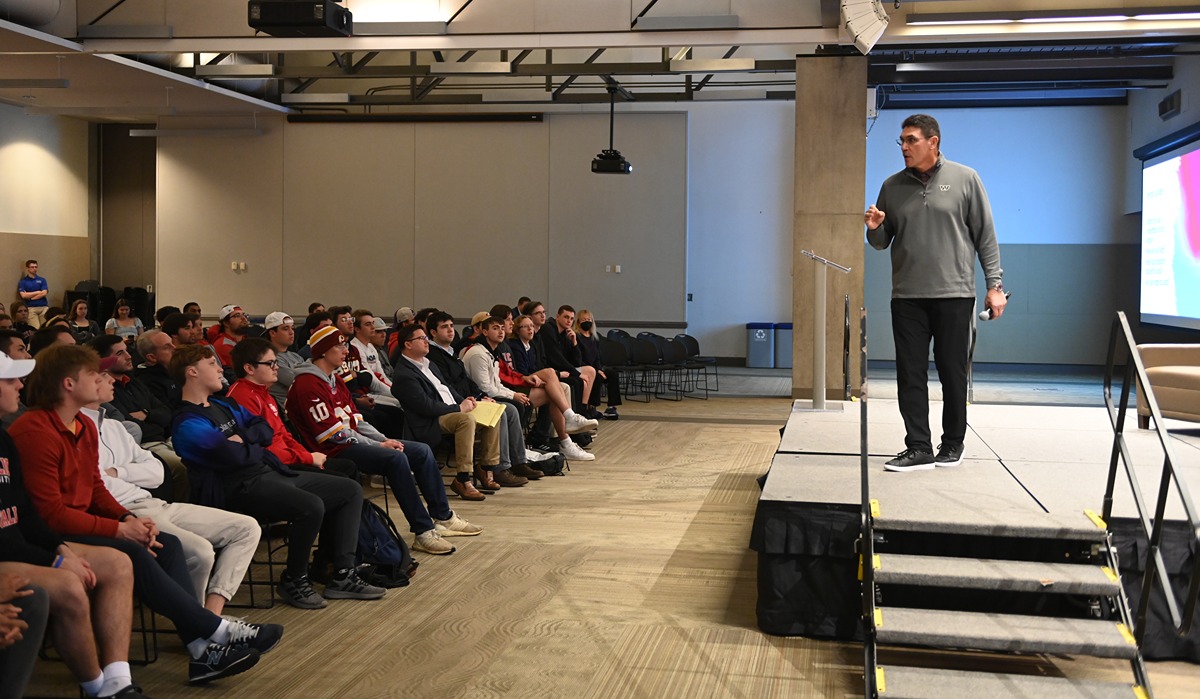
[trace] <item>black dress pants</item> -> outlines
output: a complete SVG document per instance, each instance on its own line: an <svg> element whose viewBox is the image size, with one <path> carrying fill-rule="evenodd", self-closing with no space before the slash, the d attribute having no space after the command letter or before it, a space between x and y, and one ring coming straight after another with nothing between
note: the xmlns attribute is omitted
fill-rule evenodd
<svg viewBox="0 0 1200 699"><path fill-rule="evenodd" d="M21 589L32 589L35 594L14 599L10 603L21 609L20 618L28 624L28 628L22 632L22 639L11 646L0 651L0 699L19 699L25 695L25 689L34 668L47 626L49 609L49 601L47 593L41 587L29 586Z"/></svg>
<svg viewBox="0 0 1200 699"><path fill-rule="evenodd" d="M895 346L899 406L906 430L905 444L908 449L933 450L929 420L928 365L929 346L932 340L935 364L942 387L943 411L941 444L962 444L965 437L966 425L967 377L972 324L975 305L975 298L941 298L923 299L895 298L891 300L892 324Z"/></svg>

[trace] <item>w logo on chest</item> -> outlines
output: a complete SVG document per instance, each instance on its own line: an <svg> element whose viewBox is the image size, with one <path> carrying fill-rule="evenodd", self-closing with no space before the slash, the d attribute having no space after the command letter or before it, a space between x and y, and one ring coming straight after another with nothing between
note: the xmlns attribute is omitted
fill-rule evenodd
<svg viewBox="0 0 1200 699"><path fill-rule="evenodd" d="M947 192L951 190L951 186L947 184L941 184L943 185L939 185L939 190L943 192Z"/></svg>

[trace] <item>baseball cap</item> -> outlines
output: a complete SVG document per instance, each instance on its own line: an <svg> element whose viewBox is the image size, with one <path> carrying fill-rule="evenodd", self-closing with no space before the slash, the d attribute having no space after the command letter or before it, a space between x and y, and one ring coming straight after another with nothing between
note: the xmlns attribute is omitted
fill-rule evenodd
<svg viewBox="0 0 1200 699"><path fill-rule="evenodd" d="M219 319L223 320L227 318L235 312L242 312L242 308L234 304L223 306L220 312Z"/></svg>
<svg viewBox="0 0 1200 699"><path fill-rule="evenodd" d="M292 317L280 311L276 311L267 315L264 322L264 330L269 330L284 325L294 325L294 321Z"/></svg>
<svg viewBox="0 0 1200 699"><path fill-rule="evenodd" d="M0 352L0 379L16 379L26 377L33 369L35 365L35 359L15 360L9 357L6 353Z"/></svg>
<svg viewBox="0 0 1200 699"><path fill-rule="evenodd" d="M416 316L411 307L399 307L394 314L394 321L397 323L402 323L411 320Z"/></svg>
<svg viewBox="0 0 1200 699"><path fill-rule="evenodd" d="M492 316L488 311L482 311L477 313L472 317L471 321L471 325L476 325Z"/></svg>
<svg viewBox="0 0 1200 699"><path fill-rule="evenodd" d="M115 355L103 358L99 361L99 372L108 372L118 363L118 359Z"/></svg>
<svg viewBox="0 0 1200 699"><path fill-rule="evenodd" d="M384 320L379 317L375 317L373 322L373 326L374 330L385 330L389 327Z"/></svg>

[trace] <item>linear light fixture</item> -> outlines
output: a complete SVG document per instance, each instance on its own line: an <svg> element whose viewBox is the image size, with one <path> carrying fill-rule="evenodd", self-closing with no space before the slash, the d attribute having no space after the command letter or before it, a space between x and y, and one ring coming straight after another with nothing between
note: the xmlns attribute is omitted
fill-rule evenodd
<svg viewBox="0 0 1200 699"><path fill-rule="evenodd" d="M1075 10L1038 10L959 13L909 13L904 22L909 26L952 26L957 25L1070 23L1140 21L1185 21L1200 20L1200 11L1181 12L1180 7L1146 8Z"/></svg>
<svg viewBox="0 0 1200 699"><path fill-rule="evenodd" d="M221 129L217 128L171 129L157 128L153 129L131 129L129 133L130 137L147 137L151 138L172 137L237 137L260 136L265 132L260 128Z"/></svg>
<svg viewBox="0 0 1200 699"><path fill-rule="evenodd" d="M69 87L69 80L60 78L50 79L11 78L7 79L0 79L0 89L60 89Z"/></svg>
<svg viewBox="0 0 1200 699"><path fill-rule="evenodd" d="M275 66L271 64L218 64L214 65L199 65L194 68L196 77L213 79L269 78L275 76Z"/></svg>

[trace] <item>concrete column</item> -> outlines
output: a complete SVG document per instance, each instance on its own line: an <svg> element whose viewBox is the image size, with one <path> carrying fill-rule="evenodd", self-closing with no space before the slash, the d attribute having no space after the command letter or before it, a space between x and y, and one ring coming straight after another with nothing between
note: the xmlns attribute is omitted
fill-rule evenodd
<svg viewBox="0 0 1200 699"><path fill-rule="evenodd" d="M794 328L792 398L813 398L813 338L815 311L813 304L813 279L816 263L800 253L804 249L853 269L848 275L831 269L828 275L826 338L826 377L817 377L816 386L825 390L827 400L842 399L843 364L844 296L849 293L851 309L851 387L856 393L861 383L859 343L859 310L864 302L864 227L867 94L867 58L857 56L806 56L797 58L794 221L793 238L793 317Z"/></svg>

